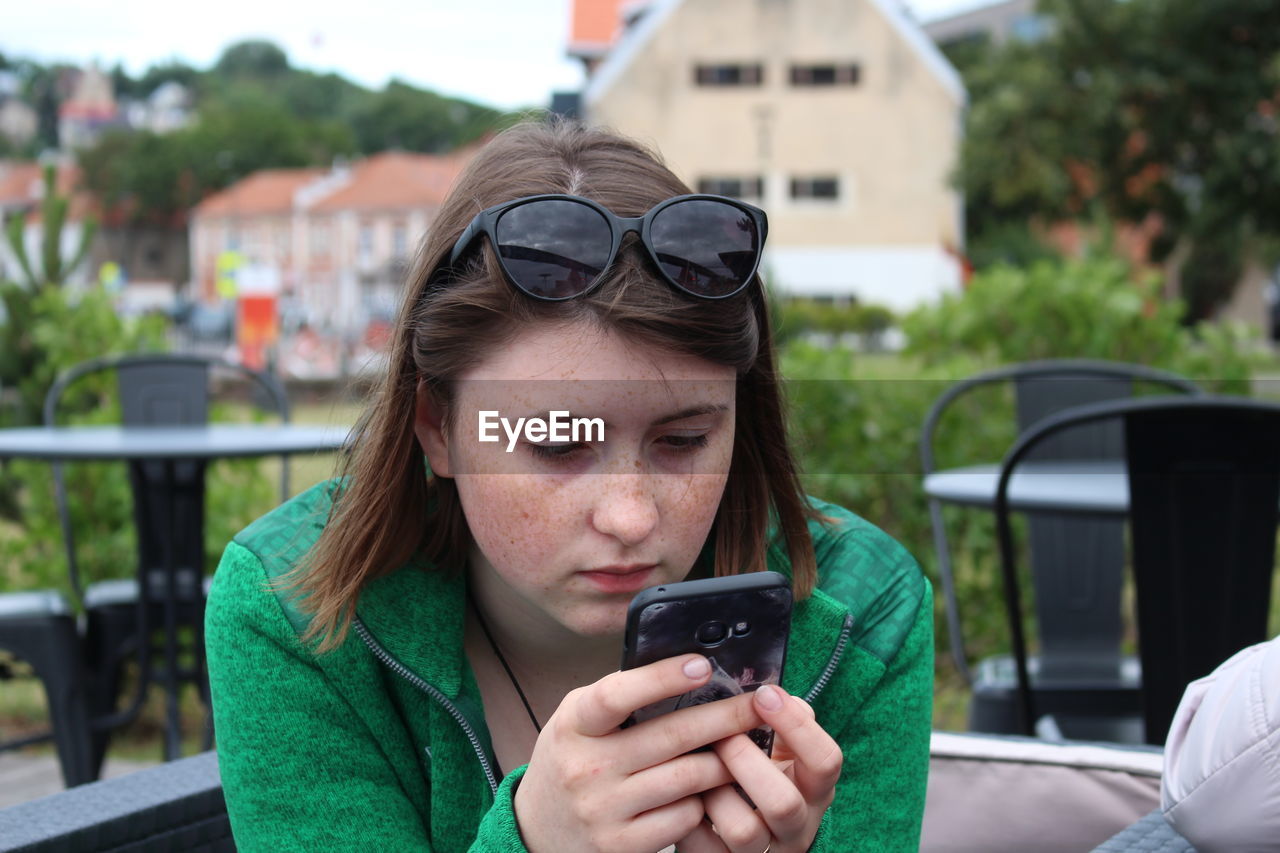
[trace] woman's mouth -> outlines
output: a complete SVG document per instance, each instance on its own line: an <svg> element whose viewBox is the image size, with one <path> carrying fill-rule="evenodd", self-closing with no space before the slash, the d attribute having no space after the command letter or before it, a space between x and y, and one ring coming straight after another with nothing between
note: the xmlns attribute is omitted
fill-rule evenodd
<svg viewBox="0 0 1280 853"><path fill-rule="evenodd" d="M657 566L656 564L640 564L642 565L611 566L580 572L597 590L607 593L634 593L651 585L650 578Z"/></svg>

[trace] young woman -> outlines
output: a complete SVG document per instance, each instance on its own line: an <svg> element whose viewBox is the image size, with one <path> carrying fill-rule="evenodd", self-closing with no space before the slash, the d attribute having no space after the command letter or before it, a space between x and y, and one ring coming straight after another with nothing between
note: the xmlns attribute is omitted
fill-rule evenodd
<svg viewBox="0 0 1280 853"><path fill-rule="evenodd" d="M476 156L440 210L407 288L385 379L356 435L346 476L311 489L251 525L228 546L209 598L207 640L221 776L240 850L427 849L693 851L916 850L923 807L931 710L932 624L929 588L911 557L888 536L845 510L803 496L788 449L764 292L756 273L766 232L764 213L732 199L694 195L648 151L612 133L570 125L524 124L497 137ZM708 659L690 654L619 673L626 607L636 591L652 585L768 568L791 577L796 601L783 684L621 728L632 710L707 683ZM558 414L602 425L575 435L521 426ZM772 759L744 733L765 722L777 732Z"/></svg>

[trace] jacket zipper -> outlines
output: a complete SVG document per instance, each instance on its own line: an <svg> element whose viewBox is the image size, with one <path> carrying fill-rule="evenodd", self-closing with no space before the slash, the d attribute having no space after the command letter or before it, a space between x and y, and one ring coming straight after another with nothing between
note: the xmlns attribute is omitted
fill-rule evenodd
<svg viewBox="0 0 1280 853"><path fill-rule="evenodd" d="M394 672L428 695L444 708L462 729L477 756L492 792L496 795L498 784L490 762L485 754L474 729L459 709L440 691L409 670L387 652L371 635L358 616L354 621L354 626L363 641L380 661ZM806 702L812 703L828 684L842 656L851 632L853 619L852 614L846 614L834 651L819 678L804 697Z"/></svg>
<svg viewBox="0 0 1280 853"><path fill-rule="evenodd" d="M387 652L372 636L358 617L354 621L354 627L364 642L378 659L391 670L428 695L443 707L461 727L477 756L492 792L496 797L498 784L490 762L486 756L474 729L459 709L443 693L409 670Z"/></svg>
<svg viewBox="0 0 1280 853"><path fill-rule="evenodd" d="M846 614L836 646L827 664L819 678L805 696L805 701L811 704L825 687L832 677L837 666L843 654L845 647L850 636L853 622L853 614Z"/></svg>

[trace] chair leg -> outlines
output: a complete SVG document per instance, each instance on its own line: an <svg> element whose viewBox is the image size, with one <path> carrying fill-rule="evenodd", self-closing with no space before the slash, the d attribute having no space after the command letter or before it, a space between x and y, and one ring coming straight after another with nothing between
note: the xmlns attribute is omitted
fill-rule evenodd
<svg viewBox="0 0 1280 853"><path fill-rule="evenodd" d="M70 615L56 615L13 619L5 621L4 646L31 665L44 685L56 748L65 785L71 787L96 780L98 773L93 763L90 737L90 717L87 704L85 674L81 664L81 645L74 621Z"/></svg>
<svg viewBox="0 0 1280 853"><path fill-rule="evenodd" d="M90 678L87 695L87 704L92 718L105 717L118 711L125 666L135 655L138 639L136 629L136 607L132 604L91 607L86 614L85 666ZM112 731L105 729L91 731L93 768L99 773L109 746Z"/></svg>

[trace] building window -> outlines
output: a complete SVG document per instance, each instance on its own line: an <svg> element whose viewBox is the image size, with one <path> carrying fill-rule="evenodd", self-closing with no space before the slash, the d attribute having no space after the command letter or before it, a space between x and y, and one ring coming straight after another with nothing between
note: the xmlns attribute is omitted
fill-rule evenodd
<svg viewBox="0 0 1280 853"><path fill-rule="evenodd" d="M839 198L839 179L835 177L812 177L808 178L791 178L790 189L791 198L798 200L804 199L835 200Z"/></svg>
<svg viewBox="0 0 1280 853"><path fill-rule="evenodd" d="M697 183L697 189L699 193L713 194L727 196L749 201L763 199L763 179L759 177L716 177L699 179Z"/></svg>
<svg viewBox="0 0 1280 853"><path fill-rule="evenodd" d="M362 223L359 228L358 237L358 258L360 263L367 264L372 262L374 245L374 229L371 223Z"/></svg>
<svg viewBox="0 0 1280 853"><path fill-rule="evenodd" d="M392 240L392 256L396 259L402 259L408 256L408 242L407 227L402 223L398 223L393 227Z"/></svg>
<svg viewBox="0 0 1280 853"><path fill-rule="evenodd" d="M1012 36L1017 40L1028 43L1042 42L1051 32L1051 26L1048 18L1035 14L1027 14L1015 18L1010 28Z"/></svg>
<svg viewBox="0 0 1280 853"><path fill-rule="evenodd" d="M804 87L825 87L843 85L857 85L860 79L860 68L856 63L838 64L792 65L790 71L790 81L793 86Z"/></svg>
<svg viewBox="0 0 1280 853"><path fill-rule="evenodd" d="M695 69L695 83L699 86L760 86L763 80L763 66L757 62L753 64L698 64Z"/></svg>
<svg viewBox="0 0 1280 853"><path fill-rule="evenodd" d="M330 246L330 229L327 219L316 219L311 222L309 233L309 253L312 258L320 258L329 256Z"/></svg>

